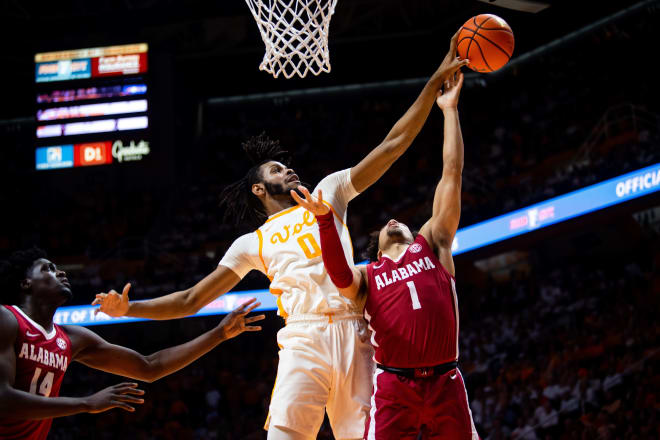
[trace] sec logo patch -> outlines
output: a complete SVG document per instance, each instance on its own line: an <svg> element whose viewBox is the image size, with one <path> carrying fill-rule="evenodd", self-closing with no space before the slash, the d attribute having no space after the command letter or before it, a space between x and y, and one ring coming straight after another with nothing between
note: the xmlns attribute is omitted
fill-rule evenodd
<svg viewBox="0 0 660 440"><path fill-rule="evenodd" d="M61 338L57 338L56 341L56 343L60 349L65 350L67 347L67 343Z"/></svg>
<svg viewBox="0 0 660 440"><path fill-rule="evenodd" d="M418 243L413 243L409 248L411 253L417 253L421 251L422 250L422 246Z"/></svg>

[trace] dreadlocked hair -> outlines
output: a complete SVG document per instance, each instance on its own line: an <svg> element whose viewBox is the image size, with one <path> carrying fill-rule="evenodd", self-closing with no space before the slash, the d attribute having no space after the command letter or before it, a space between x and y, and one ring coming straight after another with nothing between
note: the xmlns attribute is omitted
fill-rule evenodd
<svg viewBox="0 0 660 440"><path fill-rule="evenodd" d="M226 187L220 195L220 206L225 208L224 222L230 221L237 226L247 224L251 226L256 226L266 220L267 216L260 199L252 193L252 185L262 181L260 170L261 165L273 160L288 162L290 158L288 151L282 149L278 140L271 139L263 132L250 138L241 145L244 151L253 165L248 171L244 177Z"/></svg>
<svg viewBox="0 0 660 440"><path fill-rule="evenodd" d="M35 261L41 258L47 258L46 252L38 247L31 248L17 251L13 253L5 260L0 261L0 297L1 303L11 305L18 304L21 292L21 283L27 276L27 271L31 268Z"/></svg>

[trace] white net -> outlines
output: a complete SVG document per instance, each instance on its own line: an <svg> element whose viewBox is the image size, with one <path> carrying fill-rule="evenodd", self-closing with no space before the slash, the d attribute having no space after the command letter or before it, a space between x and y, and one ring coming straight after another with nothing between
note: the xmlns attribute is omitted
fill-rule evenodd
<svg viewBox="0 0 660 440"><path fill-rule="evenodd" d="M258 69L271 73L276 79L281 73L287 78L297 75L302 78L309 73L317 75L323 72L330 72L330 67L328 43L329 27L331 18L334 13L337 0L246 0L259 28L266 49L264 57Z"/></svg>

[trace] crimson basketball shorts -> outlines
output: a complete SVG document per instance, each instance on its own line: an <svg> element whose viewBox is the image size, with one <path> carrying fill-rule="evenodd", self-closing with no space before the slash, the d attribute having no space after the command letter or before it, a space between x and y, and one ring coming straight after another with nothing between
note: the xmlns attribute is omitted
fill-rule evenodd
<svg viewBox="0 0 660 440"><path fill-rule="evenodd" d="M416 440L421 431L423 439L468 440L479 440L472 418L463 379L458 369L454 369L444 374L423 378L409 378L376 368L373 378L373 389L370 413L366 422L364 440L379 440L404 439Z"/></svg>

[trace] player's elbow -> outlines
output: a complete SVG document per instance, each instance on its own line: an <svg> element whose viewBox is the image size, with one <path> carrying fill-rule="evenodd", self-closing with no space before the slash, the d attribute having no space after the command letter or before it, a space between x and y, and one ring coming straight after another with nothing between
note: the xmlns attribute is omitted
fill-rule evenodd
<svg viewBox="0 0 660 440"><path fill-rule="evenodd" d="M144 382L148 383L152 383L159 379L163 376L162 372L162 368L160 363L157 358L152 355L143 357L143 362L139 372L134 379Z"/></svg>
<svg viewBox="0 0 660 440"><path fill-rule="evenodd" d="M386 154L394 158L395 159L402 155L412 143L415 138L414 134L408 131L403 131L390 139L386 140L383 144L383 148Z"/></svg>
<svg viewBox="0 0 660 440"><path fill-rule="evenodd" d="M204 305L204 304L200 295L197 295L193 288L184 291L184 293L181 308L182 313L184 316L188 316L196 314Z"/></svg>

